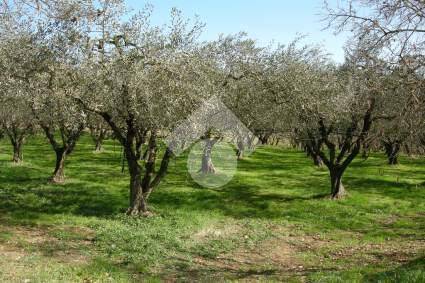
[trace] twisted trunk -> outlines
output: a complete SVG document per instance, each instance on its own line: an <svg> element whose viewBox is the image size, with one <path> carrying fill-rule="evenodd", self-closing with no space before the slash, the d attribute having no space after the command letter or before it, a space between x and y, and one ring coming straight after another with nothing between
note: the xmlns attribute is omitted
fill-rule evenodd
<svg viewBox="0 0 425 283"><path fill-rule="evenodd" d="M95 144L95 152L98 153L102 151L103 149L103 142L107 136L108 132L108 130L100 128L91 128L90 130L92 138Z"/></svg>
<svg viewBox="0 0 425 283"><path fill-rule="evenodd" d="M142 176L141 169L134 154L131 154L131 150L129 148L125 148L126 152L130 176L130 200L129 207L127 211L127 215L140 215L145 214L148 210L146 200L143 194L142 181Z"/></svg>
<svg viewBox="0 0 425 283"><path fill-rule="evenodd" d="M172 152L167 148L162 159L158 172L155 172L155 167L157 156L158 147L157 146L157 137L155 132L152 132L149 140L147 152L147 160L145 166L144 174L138 162L139 160L137 155L131 144L127 144L125 147L130 174L130 206L126 214L135 216L140 215L149 215L150 213L147 202L151 193L159 184L166 174L171 156L172 156Z"/></svg>
<svg viewBox="0 0 425 283"><path fill-rule="evenodd" d="M319 153L321 150L323 142L315 137L311 132L307 132L308 139L305 146L305 151L307 152L307 156L311 157L315 166L322 167L323 165L323 161Z"/></svg>
<svg viewBox="0 0 425 283"><path fill-rule="evenodd" d="M103 143L103 139L97 139L95 143L95 152L101 152L103 149L102 145Z"/></svg>
<svg viewBox="0 0 425 283"><path fill-rule="evenodd" d="M323 162L320 156L316 154L313 156L312 157L314 165L318 167L322 167L323 166Z"/></svg>
<svg viewBox="0 0 425 283"><path fill-rule="evenodd" d="M213 147L216 142L216 140L214 139L208 138L206 139L205 140L205 145L203 150L202 163L200 171L203 174L215 174L216 170L213 164L211 156Z"/></svg>
<svg viewBox="0 0 425 283"><path fill-rule="evenodd" d="M12 159L13 163L18 164L22 162L23 160L23 153L22 149L23 145L23 141L12 141L13 149L13 157Z"/></svg>
<svg viewBox="0 0 425 283"><path fill-rule="evenodd" d="M319 132L321 136L320 142L324 144L328 149L328 157L319 147L317 152L328 169L330 174L331 188L331 199L342 199L347 193L342 183L342 177L345 171L359 153L369 133L373 120L372 115L375 105L375 101L372 97L368 101L368 107L362 119L362 125L359 129L359 121L352 119L351 124L345 129L345 133L340 135L336 142L330 139L331 134L334 129L333 125L326 126L326 125L323 119L319 119ZM355 135L356 130L359 130L359 134Z"/></svg>
<svg viewBox="0 0 425 283"><path fill-rule="evenodd" d="M67 155L68 149L64 147L59 148L55 149L56 157L55 169L52 176L51 181L53 183L63 183L65 180L64 167L65 169L65 162Z"/></svg>
<svg viewBox="0 0 425 283"><path fill-rule="evenodd" d="M270 136L272 135L267 133L265 134L259 135L259 139L262 145L264 145L268 144Z"/></svg>
<svg viewBox="0 0 425 283"><path fill-rule="evenodd" d="M397 165L398 163L398 157L401 147L401 142L397 141L383 141L384 146L385 150L385 154L387 155L389 165Z"/></svg>
<svg viewBox="0 0 425 283"><path fill-rule="evenodd" d="M136 158L139 160L146 160L147 156L147 149L142 155L142 148L145 143L148 132L147 130L141 130L143 131L139 131L135 138L136 140Z"/></svg>
<svg viewBox="0 0 425 283"><path fill-rule="evenodd" d="M65 162L68 155L72 153L81 134L84 128L84 124L80 124L78 128L72 131L67 131L63 126L59 129L61 136L61 143L58 142L54 135L55 128L41 123L40 125L44 131L46 136L50 143L54 151L56 156L55 169L51 178L51 183L63 183L65 180L64 167L65 169Z"/></svg>
<svg viewBox="0 0 425 283"><path fill-rule="evenodd" d="M347 194L344 187L342 183L342 176L344 172L345 171L337 168L333 168L335 169L330 169L331 185L331 198L334 199L340 199L344 197Z"/></svg>
<svg viewBox="0 0 425 283"><path fill-rule="evenodd" d="M307 157L308 155L311 159L312 158L314 165L318 167L322 167L323 165L323 161L319 154L318 153L320 149L320 147L317 149L313 148L311 145L307 144L305 147L305 151L307 152Z"/></svg>
<svg viewBox="0 0 425 283"><path fill-rule="evenodd" d="M237 145L238 149L237 147L237 154L236 152L237 158L238 160L242 160L244 156L244 152L245 148L244 142L240 139L238 139Z"/></svg>
<svg viewBox="0 0 425 283"><path fill-rule="evenodd" d="M26 134L27 135L29 128L22 130L18 129L18 127L11 127L13 128L8 128L6 131L11 143L13 150L12 162L16 164L22 163L23 159L23 147Z"/></svg>

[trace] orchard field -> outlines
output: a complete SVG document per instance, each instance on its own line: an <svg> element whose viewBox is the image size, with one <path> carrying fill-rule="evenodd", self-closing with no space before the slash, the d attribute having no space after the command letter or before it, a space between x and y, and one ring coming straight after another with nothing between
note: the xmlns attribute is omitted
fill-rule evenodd
<svg viewBox="0 0 425 283"><path fill-rule="evenodd" d="M267 282L425 282L425 0L307 0L303 1L187 0L0 0L0 282Z"/></svg>
<svg viewBox="0 0 425 283"><path fill-rule="evenodd" d="M401 156L400 165L389 166L383 154L377 153L364 160L357 158L346 173L344 184L350 196L337 202L329 199L329 182L326 169L315 167L305 153L279 146L261 146L250 156L239 162L236 176L230 183L219 189L204 188L193 182L186 169L186 154L171 162L168 176L151 197L150 208L154 213L150 217L136 218L124 216L128 201L128 175L121 172L121 148L117 141L107 140L102 153L94 153L94 145L88 135L83 135L75 151L67 161L65 184L52 184L48 182L55 159L43 136L29 138L24 150L24 162L18 166L10 162L11 147L4 139L0 144L0 282L97 282L251 280L305 282L424 282L425 276L425 159Z"/></svg>

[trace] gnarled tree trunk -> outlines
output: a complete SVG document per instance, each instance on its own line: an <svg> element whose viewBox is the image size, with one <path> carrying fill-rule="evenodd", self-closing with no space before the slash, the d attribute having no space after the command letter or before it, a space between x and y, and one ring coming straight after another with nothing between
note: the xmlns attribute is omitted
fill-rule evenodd
<svg viewBox="0 0 425 283"><path fill-rule="evenodd" d="M147 130L139 130L137 134L135 140L136 138L136 158L139 160L146 160L147 156L147 149L142 155L142 148L145 143L148 132Z"/></svg>
<svg viewBox="0 0 425 283"><path fill-rule="evenodd" d="M321 149L323 142L316 138L312 133L308 132L308 139L306 143L305 144L305 151L307 152L307 156L311 157L315 166L322 167L323 165L323 161L319 153Z"/></svg>
<svg viewBox="0 0 425 283"><path fill-rule="evenodd" d="M203 174L215 174L216 170L213 164L211 154L212 156L212 150L214 145L217 141L217 139L215 139L207 138L206 140L205 138L205 143L203 151L201 167L200 172Z"/></svg>
<svg viewBox="0 0 425 283"><path fill-rule="evenodd" d="M147 204L145 198L143 194L142 181L142 176L141 169L134 155L130 153L128 149L126 151L127 156L127 160L129 168L130 178L130 200L129 207L126 214L135 216L144 214L148 211Z"/></svg>
<svg viewBox="0 0 425 283"><path fill-rule="evenodd" d="M46 136L50 143L54 151L56 156L55 169L52 176L50 180L53 183L63 183L65 180L64 167L65 169L65 162L68 155L72 153L79 138L84 128L84 124L80 124L78 128L77 128L72 131L67 131L63 128L60 128L61 137L62 141L61 144L58 143L54 135L54 128L41 122L40 125L44 131Z"/></svg>
<svg viewBox="0 0 425 283"><path fill-rule="evenodd" d="M238 160L242 160L244 156L245 146L243 141L240 137L237 142L237 153L236 151L237 158Z"/></svg>
<svg viewBox="0 0 425 283"><path fill-rule="evenodd" d="M314 165L318 167L322 167L323 166L323 162L320 156L316 154L315 153L312 157Z"/></svg>
<svg viewBox="0 0 425 283"><path fill-rule="evenodd" d="M103 128L100 126L96 126L90 128L91 137L95 144L95 151L96 153L100 153L103 149L103 142L107 136L108 132L108 130Z"/></svg>
<svg viewBox="0 0 425 283"><path fill-rule="evenodd" d="M400 151L401 147L401 143L398 141L383 141L383 144L385 149L385 153L387 156L389 165L397 165L398 163L398 155Z"/></svg>
<svg viewBox="0 0 425 283"><path fill-rule="evenodd" d="M103 150L103 145L102 147L103 140L101 139L97 139L95 143L95 152L99 153L100 152Z"/></svg>
<svg viewBox="0 0 425 283"><path fill-rule="evenodd" d="M331 182L331 199L339 199L344 197L347 193L342 183L342 177L345 171L358 154L367 137L373 121L372 115L375 105L375 99L371 98L368 101L368 107L362 119L362 127L359 129L359 122L355 119L352 120L350 125L346 129L344 134L340 134L336 143L329 138L334 128L332 125L326 126L323 119L319 119L319 132L321 136L321 141L328 149L329 158L319 147L317 152L329 170ZM355 136L355 130L359 130L359 134ZM339 148L339 152L337 152L337 148Z"/></svg>
<svg viewBox="0 0 425 283"><path fill-rule="evenodd" d="M149 140L147 158L143 175L140 165L138 163L139 160L135 150L132 145L132 143L126 143L125 147L128 163L130 174L130 206L126 213L129 215L136 216L141 215L148 216L150 213L147 202L151 193L159 184L162 179L166 174L170 159L173 153L167 148L162 159L160 169L155 175L155 167L157 155L157 137L155 131L152 131Z"/></svg>
<svg viewBox="0 0 425 283"><path fill-rule="evenodd" d="M60 148L60 149L55 150L56 156L55 170L54 170L52 178L51 177L51 182L56 183L63 183L65 179L64 171L66 156L66 151L64 148Z"/></svg>
<svg viewBox="0 0 425 283"><path fill-rule="evenodd" d="M331 198L334 199L340 199L344 197L347 194L344 187L342 183L342 178L343 172L342 170L337 168L332 168L334 169L330 169L331 185Z"/></svg>
<svg viewBox="0 0 425 283"><path fill-rule="evenodd" d="M312 146L308 144L305 146L305 150L307 153L307 157L308 155L311 159L312 158L314 165L318 167L322 167L323 166L323 162L322 159L318 153L319 152L317 151L321 149L320 148L317 150L312 147Z"/></svg>
<svg viewBox="0 0 425 283"><path fill-rule="evenodd" d="M7 129L7 134L10 140L13 150L12 162L16 164L20 164L23 160L23 147L25 139L25 137L27 134L29 130L29 128L25 129L19 129L16 127L12 127Z"/></svg>
<svg viewBox="0 0 425 283"><path fill-rule="evenodd" d="M12 141L13 149L13 156L12 161L17 164L22 162L23 160L23 153L22 149L23 145L23 141Z"/></svg>

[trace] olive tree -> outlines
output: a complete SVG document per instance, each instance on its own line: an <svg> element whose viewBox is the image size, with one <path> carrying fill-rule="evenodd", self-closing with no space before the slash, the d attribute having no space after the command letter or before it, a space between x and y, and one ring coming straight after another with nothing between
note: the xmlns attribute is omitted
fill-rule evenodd
<svg viewBox="0 0 425 283"><path fill-rule="evenodd" d="M313 149L329 170L331 183L331 196L335 199L343 197L346 193L342 180L343 174L360 151L362 147L369 137L372 125L378 119L386 117L386 111L382 107L384 89L381 82L384 71L368 62L366 66L359 65L355 62L349 62L344 67L336 69L332 67L330 69L320 70L316 77L317 85L310 83L309 97L303 97L301 107L301 120L306 132L312 136L316 136L327 152L318 147Z"/></svg>
<svg viewBox="0 0 425 283"><path fill-rule="evenodd" d="M150 24L150 8L135 15L126 22L116 14L117 8L122 5L121 1L112 1L101 6L93 25L98 32L90 35L90 47L86 49L87 59L84 63L80 79L86 79L82 85L81 95L73 97L83 108L102 117L110 127L114 135L123 147L128 165L130 177L130 198L128 214L137 215L148 213L147 199L165 176L172 153L168 146L164 149L159 169L155 168L160 151L159 138L167 134L179 120L184 119L199 103L205 94L204 90L209 87L207 82L201 82L200 62L195 41L203 24L196 22L192 25L183 19L179 11L173 10L171 16L171 24L167 27L155 27ZM147 157L143 168L136 144L139 134L149 130Z"/></svg>
<svg viewBox="0 0 425 283"><path fill-rule="evenodd" d="M56 155L55 169L51 181L60 183L64 181L64 166L66 157L72 152L78 139L84 128L86 115L79 104L67 96L69 92L77 93L79 89L75 87L73 78L80 63L81 54L77 43L82 39L80 27L85 26L85 22L74 19L79 13L78 6L73 2L48 1L50 12L49 16L39 13L30 5L18 1L13 5L4 4L0 7L2 12L1 20L2 24L0 32L8 46L7 63L8 76L22 85L26 92L27 106L38 124L45 134Z"/></svg>
<svg viewBox="0 0 425 283"><path fill-rule="evenodd" d="M110 130L109 126L103 119L103 118L96 114L92 113L88 113L87 122L87 126L89 129L91 137L95 145L95 147L94 151L98 153L102 151L103 149L103 144L104 140L110 136Z"/></svg>
<svg viewBox="0 0 425 283"><path fill-rule="evenodd" d="M35 125L33 116L28 102L25 97L17 93L13 95L3 95L1 100L0 119L0 126L9 139L13 148L13 154L12 161L15 163L19 163L23 161L23 147L25 140L33 131ZM19 88L8 86L8 91L19 92Z"/></svg>

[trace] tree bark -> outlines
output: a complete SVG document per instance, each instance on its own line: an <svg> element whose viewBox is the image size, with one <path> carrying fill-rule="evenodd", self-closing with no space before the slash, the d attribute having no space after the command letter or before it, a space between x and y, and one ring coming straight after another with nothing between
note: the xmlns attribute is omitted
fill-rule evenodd
<svg viewBox="0 0 425 283"><path fill-rule="evenodd" d="M20 131L15 128L11 129L9 129L7 133L13 148L13 152L12 161L13 163L18 164L22 162L23 160L23 151L22 151L25 138L25 131L20 132Z"/></svg>
<svg viewBox="0 0 425 283"><path fill-rule="evenodd" d="M107 136L108 132L108 130L104 129L99 126L99 127L90 128L90 132L93 140L95 144L95 152L98 153L102 151L103 149L103 142Z"/></svg>
<svg viewBox="0 0 425 283"><path fill-rule="evenodd" d="M316 154L315 153L312 157L313 161L315 166L320 167L324 166L323 165L323 162L320 156Z"/></svg>
<svg viewBox="0 0 425 283"><path fill-rule="evenodd" d="M245 147L243 141L239 139L237 143L238 148L237 149L237 154L236 152L237 158L238 160L242 160L244 156L244 151Z"/></svg>
<svg viewBox="0 0 425 283"><path fill-rule="evenodd" d="M72 153L79 138L84 128L84 124L80 124L77 130L68 132L64 127L59 128L61 135L62 142L60 145L57 141L54 135L54 128L50 126L40 122L40 124L56 155L56 159L55 168L53 175L50 181L53 183L63 183L65 179L64 169L65 165L65 161L68 155Z"/></svg>
<svg viewBox="0 0 425 283"><path fill-rule="evenodd" d="M253 150L255 148L255 144L254 142L256 137L257 136L253 135L249 137L248 138L248 146L250 150Z"/></svg>
<svg viewBox="0 0 425 283"><path fill-rule="evenodd" d="M387 156L389 165L397 165L398 163L398 155L400 151L401 147L401 143L397 141L384 141L383 144L384 144L385 152Z"/></svg>
<svg viewBox="0 0 425 283"><path fill-rule="evenodd" d="M306 150L308 156L311 157L315 166L322 167L323 165L323 161L319 153L320 152L322 147L322 143L319 139L315 138L313 134L309 132L308 135L308 140L305 144L305 152Z"/></svg>
<svg viewBox="0 0 425 283"><path fill-rule="evenodd" d="M99 138L98 138L95 143L95 152L99 153L100 152L103 150L103 145L102 147L103 140Z"/></svg>
<svg viewBox="0 0 425 283"><path fill-rule="evenodd" d="M307 152L307 156L311 157L315 166L320 167L324 166L323 165L323 161L318 152L320 149L320 147L317 149L308 144L305 147L305 151Z"/></svg>
<svg viewBox="0 0 425 283"><path fill-rule="evenodd" d="M23 161L23 157L22 148L23 142L19 141L12 141L13 149L13 157L12 159L13 163L18 164L22 162Z"/></svg>
<svg viewBox="0 0 425 283"><path fill-rule="evenodd" d="M271 136L271 134L267 134L269 133L261 135L260 134L259 139L262 145L264 145L268 144L270 136Z"/></svg>
<svg viewBox="0 0 425 283"><path fill-rule="evenodd" d="M128 155L127 160L129 168L130 178L130 200L129 207L127 211L128 215L136 216L145 214L148 210L146 200L143 194L141 169L134 154L131 154L131 149L126 148L126 154Z"/></svg>
<svg viewBox="0 0 425 283"><path fill-rule="evenodd" d="M330 170L331 182L331 198L334 199L339 199L343 198L347 194L344 187L342 183L342 179L343 171L340 169L336 169L336 168Z"/></svg>
<svg viewBox="0 0 425 283"><path fill-rule="evenodd" d="M67 149L63 148L60 148L55 150L56 156L55 170L54 171L51 180L52 183L63 183L65 179L64 171L66 156L67 158Z"/></svg>
<svg viewBox="0 0 425 283"><path fill-rule="evenodd" d="M206 139L205 140L205 145L203 151L202 162L200 172L203 174L215 174L216 170L213 164L211 156L212 152L212 149L217 140L215 139L208 138Z"/></svg>
<svg viewBox="0 0 425 283"><path fill-rule="evenodd" d="M148 132L147 130L140 130L137 134L135 140L136 138L136 156L138 160L146 160L147 156L147 153L142 154L142 148L145 143Z"/></svg>

